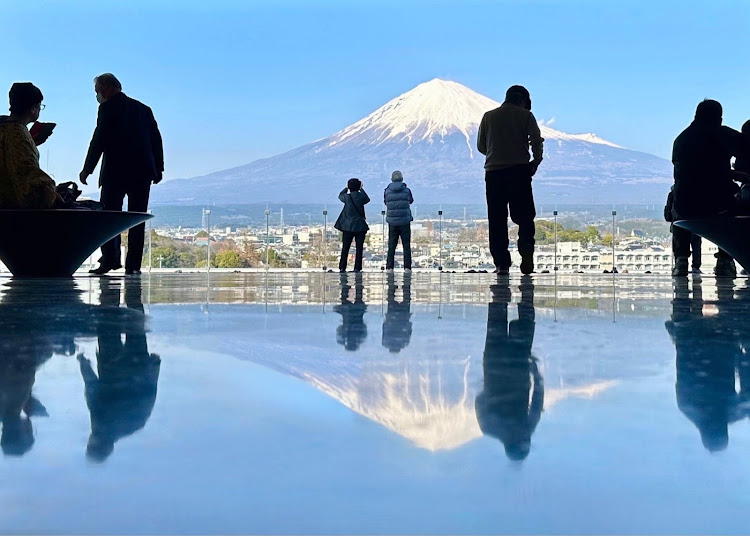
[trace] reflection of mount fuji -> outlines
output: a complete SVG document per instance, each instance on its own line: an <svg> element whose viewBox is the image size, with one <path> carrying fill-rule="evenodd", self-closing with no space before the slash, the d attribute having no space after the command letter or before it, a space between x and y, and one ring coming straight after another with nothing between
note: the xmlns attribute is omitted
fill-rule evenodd
<svg viewBox="0 0 750 536"><path fill-rule="evenodd" d="M429 359L397 356L373 359L350 354L341 359L331 357L329 362L323 363L318 359L307 359L299 355L288 355L283 359L263 358L253 352L251 360L280 372L297 377L337 400L355 412L382 425L418 446L432 451L456 448L482 435L477 421L474 402L482 384L482 355L452 359ZM554 386L563 382L560 377L549 376L551 371L541 371L546 376L545 410L549 410L557 403L569 397L591 398L613 386L617 382L604 380L575 382L564 387Z"/></svg>

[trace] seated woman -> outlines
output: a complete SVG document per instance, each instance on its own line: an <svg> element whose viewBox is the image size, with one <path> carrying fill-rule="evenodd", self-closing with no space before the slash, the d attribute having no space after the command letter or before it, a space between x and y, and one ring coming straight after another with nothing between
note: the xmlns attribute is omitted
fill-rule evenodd
<svg viewBox="0 0 750 536"><path fill-rule="evenodd" d="M39 167L39 153L36 143L43 143L46 138L35 141L28 130L27 125L38 120L42 105L43 96L41 91L31 83L13 83L9 95L11 116L0 116L0 209L47 209L52 208L57 198L54 181Z"/></svg>

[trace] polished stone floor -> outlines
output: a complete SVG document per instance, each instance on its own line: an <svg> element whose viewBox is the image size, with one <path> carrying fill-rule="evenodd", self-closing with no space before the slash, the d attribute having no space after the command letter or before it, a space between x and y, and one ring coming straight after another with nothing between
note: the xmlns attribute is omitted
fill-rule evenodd
<svg viewBox="0 0 750 536"><path fill-rule="evenodd" d="M181 274L60 280L0 280L0 408L2 415L0 474L0 533L439 533L747 533L750 529L750 292L747 278L725 281L707 277L675 281L664 276L547 275L499 277L488 274L328 274L324 273Z"/></svg>

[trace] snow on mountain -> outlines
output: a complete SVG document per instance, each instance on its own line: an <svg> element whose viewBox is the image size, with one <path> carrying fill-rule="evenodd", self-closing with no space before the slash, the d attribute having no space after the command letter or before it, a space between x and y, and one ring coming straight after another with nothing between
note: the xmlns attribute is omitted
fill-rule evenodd
<svg viewBox="0 0 750 536"><path fill-rule="evenodd" d="M350 177L359 177L372 194L387 185L392 169L402 170L419 203L482 203L484 199L483 178L483 157L475 148L479 123L484 113L501 104L456 82L435 79L424 83L390 101L364 118L330 136L274 157L197 178L170 181L151 192L154 203L202 204L206 203L229 204L257 202L331 202ZM540 128L545 139L545 159L535 179L535 194L538 201L567 203L614 202L660 202L671 178L671 166L668 161L649 154L629 150L593 134L569 134L542 124Z"/></svg>

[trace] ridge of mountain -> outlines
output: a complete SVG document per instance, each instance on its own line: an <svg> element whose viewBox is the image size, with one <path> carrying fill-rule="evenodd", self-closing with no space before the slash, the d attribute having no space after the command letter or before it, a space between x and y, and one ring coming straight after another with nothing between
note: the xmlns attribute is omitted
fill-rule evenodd
<svg viewBox="0 0 750 536"><path fill-rule="evenodd" d="M329 136L273 157L261 159L245 165L189 179L174 179L151 191L154 204L220 204L254 202L331 202L350 177L360 177L371 193L387 185L392 170L400 168L419 203L480 203L484 201L483 174L483 156L475 150L476 136L482 115L501 104L456 82L434 78L391 100L367 116ZM568 203L655 202L661 200L671 181L671 165L668 161L650 154L629 150L592 133L569 134L541 124L540 128L545 139L545 159L534 179L538 201Z"/></svg>

